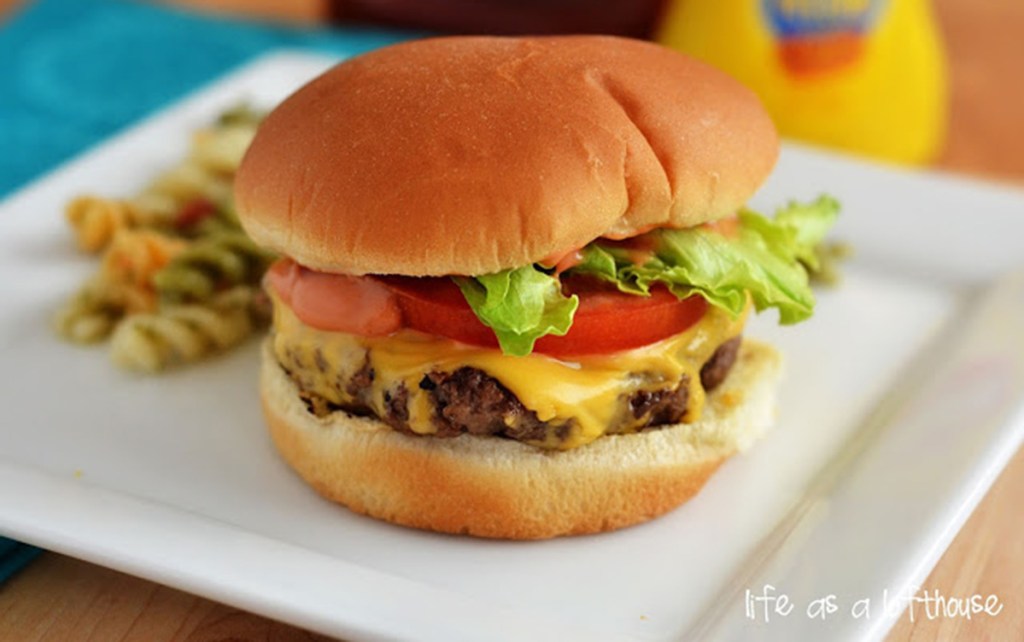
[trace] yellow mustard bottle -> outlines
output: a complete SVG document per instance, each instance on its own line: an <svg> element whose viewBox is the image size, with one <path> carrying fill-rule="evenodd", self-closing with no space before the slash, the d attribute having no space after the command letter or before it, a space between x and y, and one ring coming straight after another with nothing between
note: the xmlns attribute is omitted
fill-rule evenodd
<svg viewBox="0 0 1024 642"><path fill-rule="evenodd" d="M940 40L928 0L672 0L657 33L657 40L715 65L758 92L781 132L786 135L905 163L922 163L935 158L943 142L947 115L947 76Z"/></svg>

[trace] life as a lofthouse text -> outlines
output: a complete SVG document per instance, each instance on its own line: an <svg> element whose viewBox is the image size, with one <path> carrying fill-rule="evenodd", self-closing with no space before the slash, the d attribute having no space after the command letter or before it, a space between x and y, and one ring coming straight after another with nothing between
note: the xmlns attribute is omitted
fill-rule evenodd
<svg viewBox="0 0 1024 642"><path fill-rule="evenodd" d="M961 618L970 620L975 617L996 617L1002 612L1004 605L998 595L945 596L937 589L930 590L913 587L903 591L883 591L880 599L873 600L869 596L851 600L841 600L836 594L827 594L800 604L771 584L766 584L758 590L746 589L744 596L744 615L751 620L769 623L773 620L798 615L812 619L823 620L833 617L848 616L858 620L881 616L895 618L905 611L912 622L918 619Z"/></svg>

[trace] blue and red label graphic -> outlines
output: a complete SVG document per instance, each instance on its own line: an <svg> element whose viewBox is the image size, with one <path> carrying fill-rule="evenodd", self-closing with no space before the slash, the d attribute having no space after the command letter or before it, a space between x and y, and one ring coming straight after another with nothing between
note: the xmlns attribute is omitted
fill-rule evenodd
<svg viewBox="0 0 1024 642"><path fill-rule="evenodd" d="M825 72L847 67L862 57L866 37L875 23L878 14L886 4L886 0L761 0L764 17L769 28L776 38L781 61L788 70L797 75Z"/></svg>

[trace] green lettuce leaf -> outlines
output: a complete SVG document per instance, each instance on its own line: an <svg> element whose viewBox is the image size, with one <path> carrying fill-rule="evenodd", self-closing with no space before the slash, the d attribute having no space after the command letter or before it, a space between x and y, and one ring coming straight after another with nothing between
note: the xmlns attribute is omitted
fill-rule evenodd
<svg viewBox="0 0 1024 642"><path fill-rule="evenodd" d="M812 203L792 203L778 211L772 220L748 210L740 211L738 231L734 237L703 227L680 230L658 230L648 233L648 244L654 250L638 264L636 251L598 240L582 249L582 261L569 272L591 275L613 283L621 291L645 297L656 282L665 285L680 298L697 294L736 317L745 310L748 295L758 311L776 307L782 324L793 324L811 316L815 304L806 269L819 269L816 249L838 216L838 202L824 195ZM454 278L467 301L479 319L493 330L504 353L522 356L530 353L536 340L547 334L564 335L569 329L578 304L577 296L564 296L558 276L532 266L482 276Z"/></svg>
<svg viewBox="0 0 1024 642"><path fill-rule="evenodd" d="M504 353L519 356L530 354L536 339L548 334L564 335L571 325L578 303L578 296L566 297L562 292L560 282L557 277L538 270L531 265L519 268L475 277L455 277L456 282L470 306L481 321L493 330Z"/></svg>
<svg viewBox="0 0 1024 642"><path fill-rule="evenodd" d="M793 202L776 212L774 219L769 220L759 216L752 223L766 221L775 228L784 228L791 237L797 259L813 270L818 269L818 247L823 241L827 233L835 223L839 213L839 203L832 197L824 195L812 202L804 204Z"/></svg>
<svg viewBox="0 0 1024 642"><path fill-rule="evenodd" d="M780 323L791 324L807 319L813 313L814 299L803 263L814 268L817 264L814 248L819 244L838 214L838 202L828 197L822 197L810 204L791 204L779 212L773 221L747 209L739 213L740 227L735 238L704 228L654 231L654 255L640 265L633 263L627 250L595 242L583 250L584 260L573 271L590 274L614 283L621 291L646 295L653 283L664 283L680 298L697 293L710 303L738 316L745 307L748 292L757 311L772 307L779 309Z"/></svg>

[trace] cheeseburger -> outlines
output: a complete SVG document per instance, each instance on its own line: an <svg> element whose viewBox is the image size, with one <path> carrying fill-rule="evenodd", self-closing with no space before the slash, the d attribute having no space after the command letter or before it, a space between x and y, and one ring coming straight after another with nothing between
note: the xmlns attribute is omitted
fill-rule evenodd
<svg viewBox="0 0 1024 642"><path fill-rule="evenodd" d="M415 41L378 50L340 64L294 93L264 120L236 176L236 204L247 233L282 255L265 280L276 311L263 356L261 396L273 440L287 462L317 491L359 513L417 528L487 537L529 539L612 530L656 517L692 497L722 462L751 443L772 420L780 358L772 348L740 336L750 311L776 307L782 324L805 320L814 308L806 268L837 210L830 199L784 208L771 220L743 207L777 160L778 141L771 121L752 93L720 71L654 44L610 37L459 37Z"/></svg>

